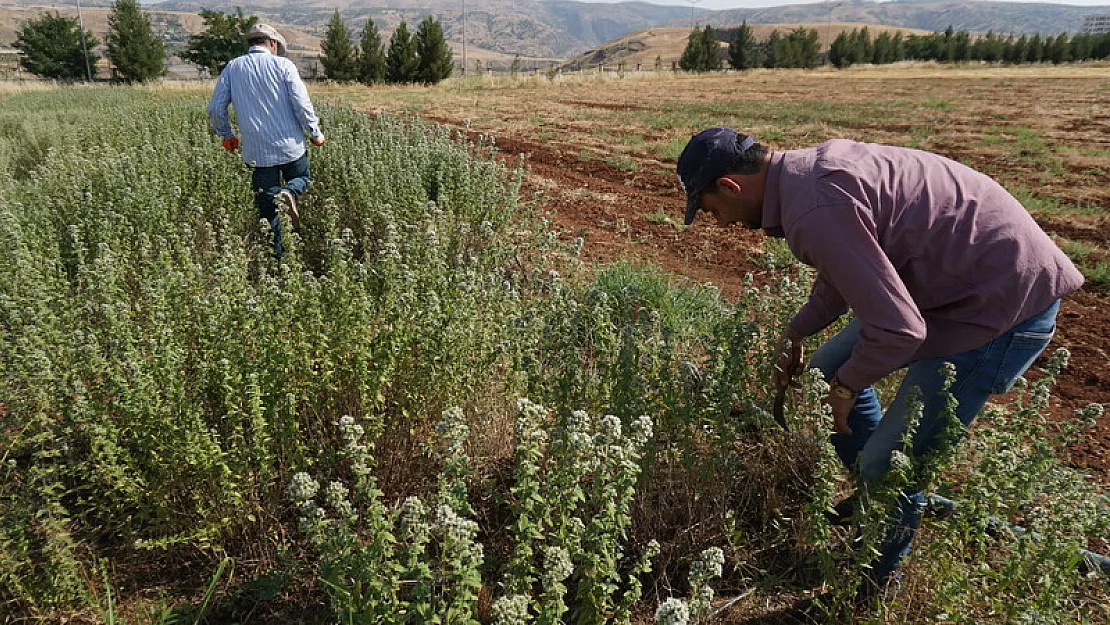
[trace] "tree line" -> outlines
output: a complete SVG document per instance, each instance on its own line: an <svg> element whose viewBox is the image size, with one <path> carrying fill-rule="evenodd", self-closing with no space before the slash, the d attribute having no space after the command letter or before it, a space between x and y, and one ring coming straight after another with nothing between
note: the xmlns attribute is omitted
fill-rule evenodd
<svg viewBox="0 0 1110 625"><path fill-rule="evenodd" d="M373 20L368 18L357 45L352 41L351 34L337 9L330 21L323 40L320 61L328 78L339 81L357 81L365 84L390 83L412 83L435 84L449 77L453 70L453 55L446 41L441 23L429 15L420 22L414 36L410 31L406 22L402 21L392 35L387 50Z"/></svg>
<svg viewBox="0 0 1110 625"><path fill-rule="evenodd" d="M775 29L764 41L757 40L746 21L736 28L694 27L678 64L683 70L699 72L720 70L726 61L731 68L742 70L757 68L814 68L826 60L839 69L860 63L884 64L907 60L928 60L946 63L977 61L1015 64L1048 62L1057 64L1110 58L1110 34L1095 35L1062 33L1057 36L1025 35L1004 37L992 32L977 38L966 30L956 31L951 27L942 32L904 37L901 33L882 32L873 38L867 27L839 33L824 58L820 50L820 39L816 28L797 27L784 35ZM722 50L721 42L728 42L727 50Z"/></svg>
<svg viewBox="0 0 1110 625"><path fill-rule="evenodd" d="M452 53L446 42L441 24L429 15L420 22L414 35L403 20L394 33L387 51L374 21L368 19L357 46L352 42L349 31L336 10L325 35L320 62L328 78L341 81L357 81L369 84L386 82L435 84L450 76L453 68ZM47 11L39 17L24 21L17 30L14 47L22 52L21 64L29 72L48 79L77 80L94 77L100 56L93 51L102 43L88 30L82 31L78 20ZM111 10L104 54L112 65L113 79L125 82L141 82L159 78L166 73L166 50L164 41L155 33L149 18L140 8L138 0L117 0ZM190 38L180 57L215 76L234 58L247 52L246 35L259 18L245 15L241 8L230 14L202 8L203 30Z"/></svg>

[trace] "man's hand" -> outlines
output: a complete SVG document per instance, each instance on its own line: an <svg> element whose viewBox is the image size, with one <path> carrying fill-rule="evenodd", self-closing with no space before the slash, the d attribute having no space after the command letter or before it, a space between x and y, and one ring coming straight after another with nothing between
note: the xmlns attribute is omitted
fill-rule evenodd
<svg viewBox="0 0 1110 625"><path fill-rule="evenodd" d="M842 384L834 376L826 401L830 407L834 418L834 428L837 433L845 435L851 435L852 431L848 424L848 417L858 397L859 393L848 388Z"/></svg>
<svg viewBox="0 0 1110 625"><path fill-rule="evenodd" d="M831 408L834 419L834 428L837 433L845 435L851 435L852 431L848 424L848 417L856 401L855 397L848 399L842 398L830 392L826 399L826 401Z"/></svg>
<svg viewBox="0 0 1110 625"><path fill-rule="evenodd" d="M313 146L318 147L323 146L327 142L327 138L322 134L319 135L311 138L310 137L310 141Z"/></svg>
<svg viewBox="0 0 1110 625"><path fill-rule="evenodd" d="M222 141L223 148L229 152L234 152L238 150L240 146L240 141L235 135L230 137L226 138Z"/></svg>
<svg viewBox="0 0 1110 625"><path fill-rule="evenodd" d="M803 347L802 343L803 337L795 332L788 326L779 340L778 348L779 352L776 359L774 382L777 389L785 388L790 385L795 377L803 371Z"/></svg>

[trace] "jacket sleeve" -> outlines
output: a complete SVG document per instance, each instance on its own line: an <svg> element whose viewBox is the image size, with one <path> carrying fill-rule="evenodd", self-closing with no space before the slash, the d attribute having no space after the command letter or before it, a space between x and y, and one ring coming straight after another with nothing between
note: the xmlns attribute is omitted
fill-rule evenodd
<svg viewBox="0 0 1110 625"><path fill-rule="evenodd" d="M926 324L914 300L880 245L870 211L857 201L844 198L831 204L822 204L801 218L792 233L803 260L817 269L820 277L809 301L790 324L798 331L824 327L842 313L845 305L852 309L862 324L860 339L848 360L837 372L838 379L848 387L858 390L870 385L906 364L926 337Z"/></svg>

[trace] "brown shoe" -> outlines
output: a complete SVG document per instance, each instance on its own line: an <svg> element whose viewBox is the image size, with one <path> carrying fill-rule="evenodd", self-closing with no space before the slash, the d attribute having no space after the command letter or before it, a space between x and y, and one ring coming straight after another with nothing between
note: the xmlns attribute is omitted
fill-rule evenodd
<svg viewBox="0 0 1110 625"><path fill-rule="evenodd" d="M280 208L288 215L293 229L299 229L300 223L300 217L298 209L297 200L296 196L290 191L286 189L282 189L278 194L275 199Z"/></svg>

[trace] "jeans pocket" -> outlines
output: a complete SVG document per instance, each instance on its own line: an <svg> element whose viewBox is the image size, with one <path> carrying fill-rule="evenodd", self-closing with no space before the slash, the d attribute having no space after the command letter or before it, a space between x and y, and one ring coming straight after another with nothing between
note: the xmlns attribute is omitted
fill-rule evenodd
<svg viewBox="0 0 1110 625"><path fill-rule="evenodd" d="M1034 332L1014 332L1010 335L1009 341L1001 358L994 382L990 390L991 394L1000 394L1008 392L1013 386L1017 379L1031 366L1034 361L1048 345L1054 335L1054 330L1046 333Z"/></svg>

